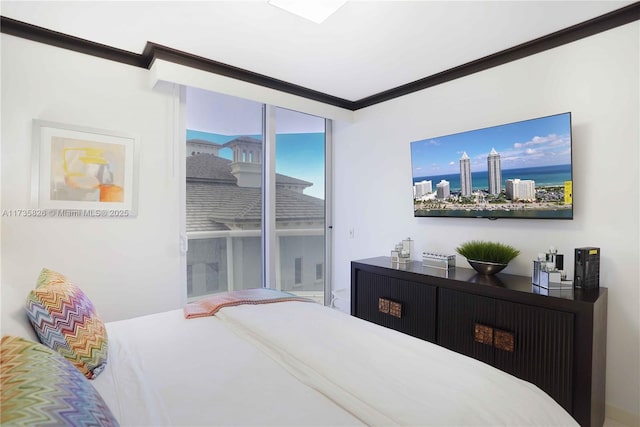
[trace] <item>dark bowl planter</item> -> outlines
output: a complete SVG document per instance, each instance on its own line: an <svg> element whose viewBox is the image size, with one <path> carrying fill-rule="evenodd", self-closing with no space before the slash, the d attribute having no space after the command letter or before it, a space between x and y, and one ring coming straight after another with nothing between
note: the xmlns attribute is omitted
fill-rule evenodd
<svg viewBox="0 0 640 427"><path fill-rule="evenodd" d="M471 260L467 260L471 267L476 270L479 274L486 275L492 275L497 273L503 270L508 264L481 261Z"/></svg>

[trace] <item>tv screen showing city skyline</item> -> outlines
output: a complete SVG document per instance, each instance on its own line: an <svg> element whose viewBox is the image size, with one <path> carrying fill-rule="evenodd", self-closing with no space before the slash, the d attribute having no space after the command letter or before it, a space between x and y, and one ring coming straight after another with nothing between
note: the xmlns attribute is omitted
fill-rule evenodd
<svg viewBox="0 0 640 427"><path fill-rule="evenodd" d="M563 113L411 142L412 181L414 206L414 216L419 217L469 217L492 218L573 219L571 112Z"/></svg>

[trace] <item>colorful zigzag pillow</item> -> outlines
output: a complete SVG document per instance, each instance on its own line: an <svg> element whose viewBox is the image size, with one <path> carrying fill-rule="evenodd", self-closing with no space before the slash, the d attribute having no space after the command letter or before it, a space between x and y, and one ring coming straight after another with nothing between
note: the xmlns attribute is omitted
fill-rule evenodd
<svg viewBox="0 0 640 427"><path fill-rule="evenodd" d="M0 385L1 389L0 420L1 425L17 425L21 426L36 425L95 426L117 426L118 422L102 398L86 378L70 363L58 353L39 343L15 336L5 336L0 343Z"/></svg>
<svg viewBox="0 0 640 427"><path fill-rule="evenodd" d="M29 319L41 343L56 351L65 357L83 373L89 380L94 378L106 367L108 350L108 338L105 326L99 317L92 303L80 288L69 282L64 275L45 268L41 272L39 276L36 289L32 290L27 299L26 308Z"/></svg>

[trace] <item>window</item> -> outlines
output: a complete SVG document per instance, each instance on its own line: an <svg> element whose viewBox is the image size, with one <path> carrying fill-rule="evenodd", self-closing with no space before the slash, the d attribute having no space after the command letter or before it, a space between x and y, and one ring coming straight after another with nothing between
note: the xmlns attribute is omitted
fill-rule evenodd
<svg viewBox="0 0 640 427"><path fill-rule="evenodd" d="M187 294L189 295L193 294L193 272L192 265L187 265Z"/></svg>
<svg viewBox="0 0 640 427"><path fill-rule="evenodd" d="M281 108L275 108L276 139L275 168L278 175L276 206L276 230L277 242L276 249L280 263L279 267L281 274L278 283L279 288L297 294L322 300L325 284L323 279L316 280L315 269L316 264L324 264L326 251L325 220L325 174L326 164L325 159L326 143L325 120L318 117ZM281 261L294 258L293 266Z"/></svg>
<svg viewBox="0 0 640 427"><path fill-rule="evenodd" d="M324 265L325 261L325 158L326 136L324 119L285 109L264 106L254 102L196 89L187 88L187 152L206 143L212 146L196 150L202 152L186 158L186 231L189 240L187 258L187 292L190 299L222 291L263 286L285 290L324 301L325 297ZM263 183L264 170L274 170ZM270 134L262 129L271 129Z"/></svg>
<svg viewBox="0 0 640 427"><path fill-rule="evenodd" d="M299 258L295 258L294 276L294 285L298 285L302 284L302 258L298 257Z"/></svg>
<svg viewBox="0 0 640 427"><path fill-rule="evenodd" d="M262 230L261 208L262 180L260 165L248 162L247 152L262 147L262 104L199 90L188 89L187 94L187 146L199 147L203 144L210 144L207 150L197 149L201 152L186 158L186 229L188 240L187 265L193 269L191 284L187 285L189 298L195 298L217 292L261 286L262 256L261 242Z"/></svg>
<svg viewBox="0 0 640 427"><path fill-rule="evenodd" d="M208 293L214 293L220 291L219 284L219 271L218 262L211 262L206 264L206 288Z"/></svg>

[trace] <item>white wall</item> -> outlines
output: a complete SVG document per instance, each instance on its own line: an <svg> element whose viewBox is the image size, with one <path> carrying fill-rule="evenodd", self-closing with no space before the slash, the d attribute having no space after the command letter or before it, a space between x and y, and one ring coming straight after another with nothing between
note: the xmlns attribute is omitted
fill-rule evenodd
<svg viewBox="0 0 640 427"><path fill-rule="evenodd" d="M640 245L639 184L640 50L639 23L635 22L549 51L358 111L353 124L336 122L334 144L335 220L334 284L336 288L349 287L351 260L388 254L395 243L408 236L415 239L416 260L424 250L454 253L455 246L469 239L497 240L516 246L522 253L508 268L507 273L530 275L530 260L553 244L567 256L571 277L574 247L596 246L601 248L601 285L609 288L606 401L612 407L640 418L640 334L639 253ZM568 111L573 113L574 221L414 218L411 188L410 141L469 130ZM458 265L467 266L466 260L458 256ZM354 230L354 238L349 238L349 229Z"/></svg>
<svg viewBox="0 0 640 427"><path fill-rule="evenodd" d="M173 96L155 92L149 88L149 71L33 42L3 34L1 38L2 64L1 132L2 172L2 210L29 209L33 118L138 135L140 156L138 217L128 219L2 217L2 266L1 276L3 333L9 328L9 318L18 306L22 306L42 266L62 272L79 285L93 301L102 318L109 321L180 307L185 293L179 246L180 211L179 194L179 172L173 170L173 145L176 103ZM17 302L12 301L9 295L19 298Z"/></svg>

